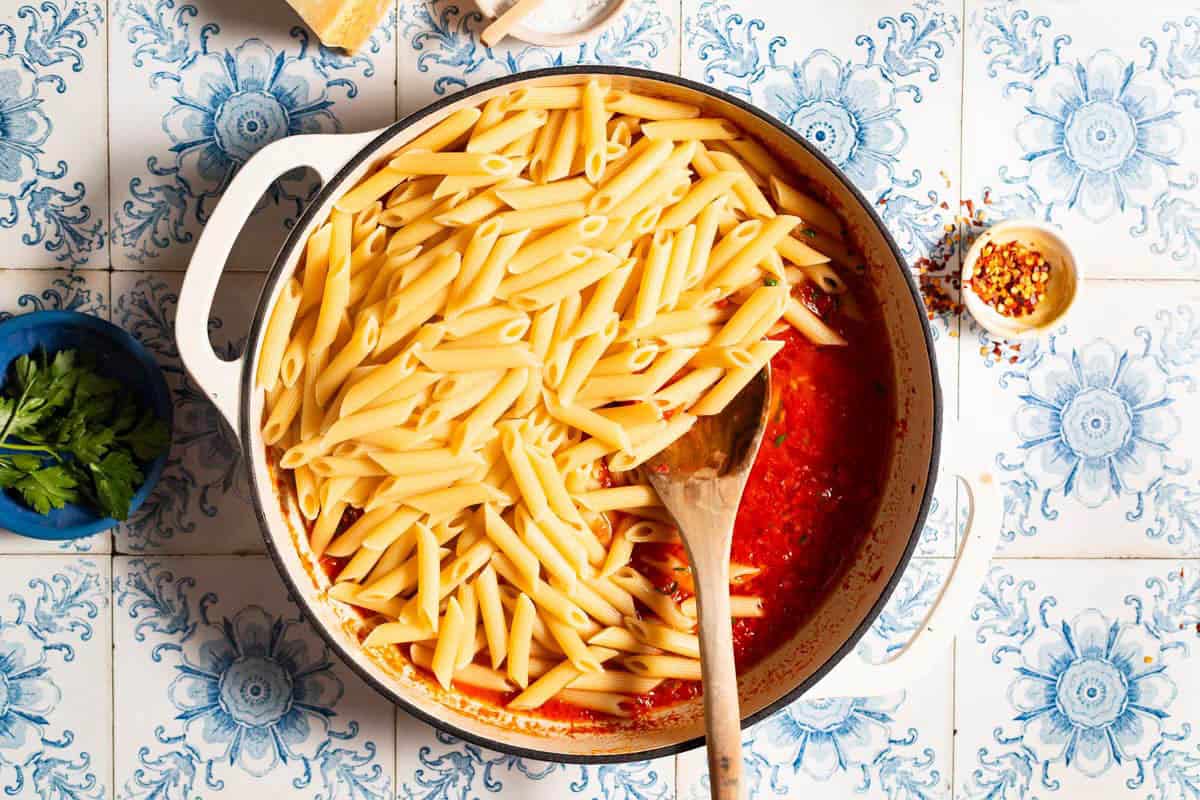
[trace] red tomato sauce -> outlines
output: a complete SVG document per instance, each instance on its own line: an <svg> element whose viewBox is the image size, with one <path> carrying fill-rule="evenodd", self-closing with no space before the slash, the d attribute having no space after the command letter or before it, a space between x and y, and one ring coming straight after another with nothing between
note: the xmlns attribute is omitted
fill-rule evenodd
<svg viewBox="0 0 1200 800"><path fill-rule="evenodd" d="M760 573L735 587L732 594L761 597L763 617L736 619L733 625L735 656L739 670L747 670L792 636L803 625L830 590L867 535L878 505L895 433L895 403L890 349L882 321L869 288L852 276L847 279L856 302L854 317L835 298L812 292L805 300L848 340L848 347L817 347L792 330L779 337L787 343L772 361L773 412L737 516L732 551L732 563L758 566ZM679 602L691 595L689 579L675 567L668 573L659 565L668 560L687 561L682 545L640 545L634 555L636 567ZM700 683L668 680L635 703L640 713L699 696Z"/></svg>
<svg viewBox="0 0 1200 800"><path fill-rule="evenodd" d="M757 575L735 586L733 594L761 597L763 617L736 619L732 627L738 670L747 670L788 639L803 625L839 578L868 533L879 502L897 425L889 339L867 281L847 275L852 305L807 287L802 299L848 340L848 347L817 347L791 329L780 337L787 344L772 360L773 411L736 519L731 561L760 568ZM662 591L681 602L692 594L682 545L642 544L634 551L634 565ZM700 682L668 680L631 703L635 716L697 697L702 692ZM536 711L541 717L588 726L603 722L608 716L553 699ZM455 690L501 707L519 692L505 694L456 683ZM320 562L331 579L346 565L347 559L325 557ZM338 530L345 530L361 513L349 508Z"/></svg>

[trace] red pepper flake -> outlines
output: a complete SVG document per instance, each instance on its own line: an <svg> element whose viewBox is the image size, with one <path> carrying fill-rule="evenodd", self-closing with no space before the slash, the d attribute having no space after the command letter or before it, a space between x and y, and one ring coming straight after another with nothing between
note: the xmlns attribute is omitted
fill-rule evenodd
<svg viewBox="0 0 1200 800"><path fill-rule="evenodd" d="M940 316L955 314L961 312L961 304L953 291L956 287L957 276L938 274L944 269L944 265L935 262L926 257L922 257L912 265L917 274L920 291L927 310L927 316L931 321Z"/></svg>
<svg viewBox="0 0 1200 800"><path fill-rule="evenodd" d="M976 262L969 277L969 284L983 302L1004 316L1021 317L1032 313L1045 296L1046 284L1049 278L1050 267L1041 252L1013 241L998 245L994 242L986 244Z"/></svg>

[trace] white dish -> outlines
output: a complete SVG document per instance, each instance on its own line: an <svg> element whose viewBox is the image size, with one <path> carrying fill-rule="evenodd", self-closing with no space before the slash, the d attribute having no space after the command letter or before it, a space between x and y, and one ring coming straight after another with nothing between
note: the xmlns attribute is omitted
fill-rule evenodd
<svg viewBox="0 0 1200 800"><path fill-rule="evenodd" d="M1049 225L1036 221L1013 220L998 224L985 231L973 244L964 260L962 274L962 291L964 304L978 323L994 336L1007 339L1033 338L1048 330L1063 320L1078 296L1082 275L1074 254L1068 243ZM987 243L1002 245L1015 241L1042 253L1050 267L1045 296L1032 313L1022 317L1009 317L988 306L970 286L969 281L979 257Z"/></svg>
<svg viewBox="0 0 1200 800"><path fill-rule="evenodd" d="M532 13L512 29L509 35L531 44L549 47L565 47L577 44L597 36L617 19L628 4L628 0L545 0L542 6ZM478 9L487 17L495 19L514 5L515 0L477 0Z"/></svg>

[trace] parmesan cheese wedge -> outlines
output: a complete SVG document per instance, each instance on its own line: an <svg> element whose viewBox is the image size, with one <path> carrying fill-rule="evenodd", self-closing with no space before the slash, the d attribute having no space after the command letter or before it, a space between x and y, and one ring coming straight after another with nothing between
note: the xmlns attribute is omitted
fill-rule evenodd
<svg viewBox="0 0 1200 800"><path fill-rule="evenodd" d="M357 50L367 41L379 21L393 4L392 0L286 0L327 46L344 48L349 51Z"/></svg>

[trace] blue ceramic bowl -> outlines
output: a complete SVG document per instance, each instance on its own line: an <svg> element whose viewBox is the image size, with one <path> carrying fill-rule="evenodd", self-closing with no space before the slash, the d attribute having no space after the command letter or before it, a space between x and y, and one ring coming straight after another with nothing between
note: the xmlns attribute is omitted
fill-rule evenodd
<svg viewBox="0 0 1200 800"><path fill-rule="evenodd" d="M153 358L131 334L100 318L69 311L40 311L12 318L0 324L0 373L8 380L10 363L17 357L41 350L48 352L70 349L93 354L99 374L121 381L142 404L150 409L171 428L174 405L163 373ZM101 516L89 507L71 504L45 515L38 514L9 492L0 491L0 527L28 537L45 540L68 540L92 535L115 526L118 520ZM146 478L132 500L131 513L143 503L161 476L167 457L165 453L143 468Z"/></svg>

